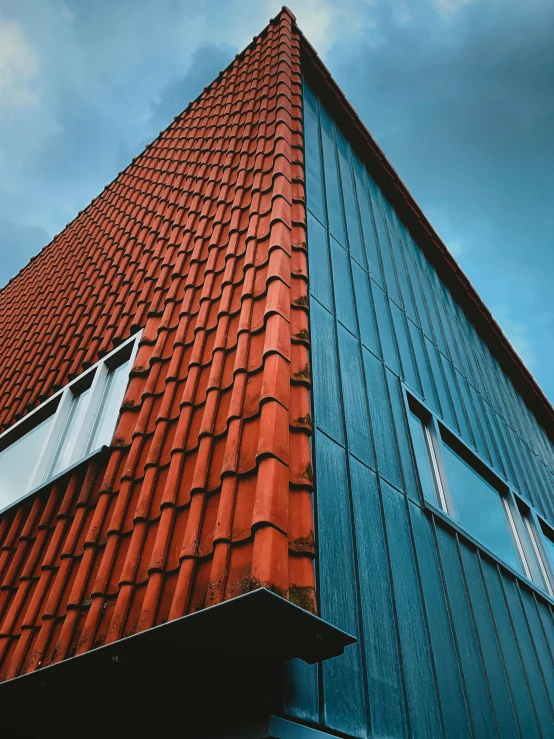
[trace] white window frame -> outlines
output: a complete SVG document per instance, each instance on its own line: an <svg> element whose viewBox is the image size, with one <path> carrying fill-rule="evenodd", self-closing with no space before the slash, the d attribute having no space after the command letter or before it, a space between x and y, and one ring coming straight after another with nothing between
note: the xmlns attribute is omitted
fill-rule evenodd
<svg viewBox="0 0 554 739"><path fill-rule="evenodd" d="M543 594L554 600L554 572L542 543L542 538L547 536L554 541L554 530L515 489L492 468L488 462L466 444L453 429L443 421L438 419L433 411L408 387L402 384L406 411L414 413L420 420L423 426L440 506L425 496L423 498L426 507L441 514L442 519L449 522L460 532L518 577L523 576L465 530L458 521L455 506L450 492L446 472L442 458L442 445L448 442L443 439L444 433L467 451L467 456L476 460L475 471L480 474L479 467L486 468L489 476L497 481L494 486L500 495L514 543L523 567L524 579ZM408 423L409 436L412 440L411 431ZM416 470L419 474L417 459Z"/></svg>
<svg viewBox="0 0 554 739"><path fill-rule="evenodd" d="M102 408L102 402L111 370L128 362L131 369L137 353L142 330L127 339L97 362L74 379L0 435L0 453L18 440L37 425L48 418L52 417L50 428L40 451L28 485L19 497L0 509L2 513L87 459L96 454L107 445L104 444L91 449L92 437L97 419ZM57 459L58 446L70 417L73 404L78 396L90 388L83 410L84 421L71 442L73 446L69 464L63 468L54 472L53 467Z"/></svg>

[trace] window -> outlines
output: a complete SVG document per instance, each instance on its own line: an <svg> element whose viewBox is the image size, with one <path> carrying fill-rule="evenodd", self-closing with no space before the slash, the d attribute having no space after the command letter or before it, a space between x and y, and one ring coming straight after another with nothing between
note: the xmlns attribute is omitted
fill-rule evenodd
<svg viewBox="0 0 554 739"><path fill-rule="evenodd" d="M474 537L513 568L523 574L522 562L519 555L507 507L499 491L485 480L470 463L466 461L448 445L443 443L443 457L456 520Z"/></svg>
<svg viewBox="0 0 554 739"><path fill-rule="evenodd" d="M138 346L139 335L135 335L109 354L0 436L0 510L4 509L31 491L38 488L111 442L129 378L129 374Z"/></svg>
<svg viewBox="0 0 554 739"><path fill-rule="evenodd" d="M51 427L52 415L37 424L0 453L0 507L4 507L10 502L19 498L28 488L33 471L33 464L29 464L30 460L37 459L43 446Z"/></svg>
<svg viewBox="0 0 554 739"><path fill-rule="evenodd" d="M412 411L410 411L409 418L414 448L422 487L424 495L436 505L442 508L446 508L440 477L438 472L435 451L436 447L432 439L432 428L428 418L426 423Z"/></svg>
<svg viewBox="0 0 554 739"><path fill-rule="evenodd" d="M426 502L455 522L458 529L464 532L516 572L530 580L554 597L554 531L502 480L475 454L425 407L406 391L408 420L414 454L422 490Z"/></svg>

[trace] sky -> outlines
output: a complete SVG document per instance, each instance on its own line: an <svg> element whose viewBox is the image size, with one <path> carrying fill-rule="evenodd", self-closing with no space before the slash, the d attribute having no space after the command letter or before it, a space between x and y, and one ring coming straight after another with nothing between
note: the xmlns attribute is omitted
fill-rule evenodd
<svg viewBox="0 0 554 739"><path fill-rule="evenodd" d="M450 249L551 401L554 397L554 308L552 298L554 257L554 3L549 0L289 0L299 24L431 222ZM117 0L0 0L0 285L4 284L105 187L251 40L281 8L274 0Z"/></svg>

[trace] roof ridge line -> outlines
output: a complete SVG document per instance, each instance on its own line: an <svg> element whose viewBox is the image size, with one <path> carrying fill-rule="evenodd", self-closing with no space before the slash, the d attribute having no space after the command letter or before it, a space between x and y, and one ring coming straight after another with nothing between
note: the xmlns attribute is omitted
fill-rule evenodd
<svg viewBox="0 0 554 739"><path fill-rule="evenodd" d="M418 220L421 227L427 234L444 263L456 279L488 326L495 337L504 354L518 370L535 400L546 414L552 427L554 420L554 407L531 372L510 341L475 287L426 216L409 190L353 106L349 101L339 85L315 49L296 23L295 27L300 37L302 49L325 82L331 94L336 97L351 122L358 130L395 189ZM535 411L533 402L529 403L540 424L548 431ZM549 435L554 442L554 432L551 428Z"/></svg>
<svg viewBox="0 0 554 739"><path fill-rule="evenodd" d="M243 59L247 52L255 46L258 41L266 36L270 28L278 23L282 16L288 16L296 27L296 17L287 6L283 6L278 14L271 18L263 29L253 37L249 44L236 54L229 64L191 101L187 105L181 113L174 117L166 127L156 135L154 139L145 145L141 151L131 159L129 163L113 177L91 201L83 208L78 211L74 217L35 254L10 278L6 284L0 287L0 295L26 270L53 245L61 234L76 221L79 216L93 205L118 179L124 173L146 152L159 141L164 134L179 120L191 110L192 106L196 103L218 83L222 80L223 76L232 69L234 65Z"/></svg>

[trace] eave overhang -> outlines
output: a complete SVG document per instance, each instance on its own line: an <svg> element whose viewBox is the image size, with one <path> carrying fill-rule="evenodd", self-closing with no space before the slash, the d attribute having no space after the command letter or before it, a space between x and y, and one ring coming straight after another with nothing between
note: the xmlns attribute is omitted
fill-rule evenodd
<svg viewBox="0 0 554 739"><path fill-rule="evenodd" d="M180 708L186 709L191 721L214 700L221 708L223 700L240 714L241 706L256 714L256 706L265 705L279 694L283 662L295 658L312 663L341 655L346 647L356 641L354 637L265 588L261 588L246 594L138 633L0 684L0 705L10 705L9 716L20 722L14 727L33 736L33 722L37 720L37 729L45 730L44 711L55 713L57 705L63 705L63 722L57 726L60 737L76 718L75 711L90 710L90 700L93 695L95 722L106 720L115 709L113 703L124 707L130 696L179 694ZM33 705L33 716L25 709ZM73 717L68 710L70 704L73 708Z"/></svg>

